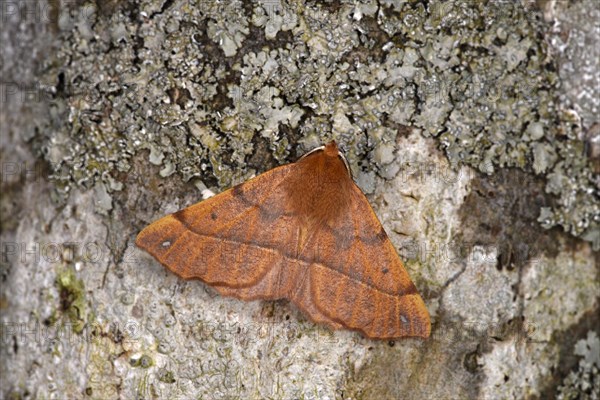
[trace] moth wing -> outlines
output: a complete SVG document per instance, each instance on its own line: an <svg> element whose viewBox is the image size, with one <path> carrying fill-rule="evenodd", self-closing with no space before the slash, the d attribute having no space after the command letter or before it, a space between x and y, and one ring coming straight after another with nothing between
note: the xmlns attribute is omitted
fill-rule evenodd
<svg viewBox="0 0 600 400"><path fill-rule="evenodd" d="M273 267L278 271L284 262L288 243L295 243L297 232L292 228L298 225L293 216L285 208L285 193L281 185L294 168L293 163L266 172L246 182L208 199L155 221L140 232L136 239L137 246L145 250L173 272L184 279L199 279L215 287L226 294L242 298L281 298L281 282L272 277L269 287L262 286L260 290L244 294L235 290L257 286Z"/></svg>
<svg viewBox="0 0 600 400"><path fill-rule="evenodd" d="M339 219L334 226L324 225L316 232L309 245L313 260L295 300L303 310L315 308L331 321L330 325L335 328L340 325L346 328L359 331L370 338L389 339L404 337L420 337L427 338L430 334L430 318L424 302L418 293L394 247L364 195L357 186L353 185L350 204L350 211L345 219Z"/></svg>

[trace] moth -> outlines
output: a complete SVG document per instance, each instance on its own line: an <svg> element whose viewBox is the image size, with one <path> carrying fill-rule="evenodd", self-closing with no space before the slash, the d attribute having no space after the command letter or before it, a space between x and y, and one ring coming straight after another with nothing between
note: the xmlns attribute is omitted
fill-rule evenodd
<svg viewBox="0 0 600 400"><path fill-rule="evenodd" d="M213 287L222 295L247 300L266 300L287 299L295 305L311 320L334 329L351 329L373 339L393 339L405 337L429 337L431 328L429 314L423 301L386 233L365 196L353 180L348 163L333 141L304 154L297 162L275 168L215 196L153 222L138 234L135 244L149 253L167 268L183 279L198 279Z"/></svg>

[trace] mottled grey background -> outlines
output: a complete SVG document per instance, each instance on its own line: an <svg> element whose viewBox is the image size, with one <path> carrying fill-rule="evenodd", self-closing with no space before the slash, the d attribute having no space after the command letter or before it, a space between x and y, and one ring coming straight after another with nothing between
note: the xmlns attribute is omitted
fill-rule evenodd
<svg viewBox="0 0 600 400"><path fill-rule="evenodd" d="M0 1L1 78L0 143L1 181L0 394L1 398L221 398L326 399L599 398L600 392L599 252L600 248L600 10L596 0L480 1L260 1L174 0L102 1L8 1ZM243 302L222 297L200 282L182 282L133 245L136 232L153 220L297 157L332 138L339 142L348 157L356 181L366 193L433 316L430 340L369 341L357 334L315 326L287 302Z"/></svg>

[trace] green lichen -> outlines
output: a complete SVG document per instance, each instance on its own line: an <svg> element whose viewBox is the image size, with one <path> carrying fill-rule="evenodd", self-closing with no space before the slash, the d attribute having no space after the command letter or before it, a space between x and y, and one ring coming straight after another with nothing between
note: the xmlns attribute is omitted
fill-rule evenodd
<svg viewBox="0 0 600 400"><path fill-rule="evenodd" d="M176 380L172 371L166 370L162 370L160 371L159 372L158 379L162 382L170 384L176 382Z"/></svg>
<svg viewBox="0 0 600 400"><path fill-rule="evenodd" d="M200 2L193 7L175 0L159 12L150 5L140 5L138 12L117 8L111 19L96 13L77 23L86 29L65 30L58 60L74 60L49 69L47 79L59 94L57 100L71 117L58 113L52 123L61 129L42 129L48 135L39 146L56 170L65 194L72 185L104 189L109 193L120 188L134 155L147 151L149 163L161 166L160 176L179 175L183 180L218 189L238 183L272 165L253 161L256 150L265 148L275 165L293 161L299 154L334 137L343 145L357 180L367 182L366 192L374 190L374 174L390 179L387 166L398 161L392 150L399 132L408 126L436 139L453 166L466 164L488 175L504 168L519 168L547 180L546 191L557 198L555 205L542 210L539 221L545 227L562 226L566 231L600 245L600 206L589 161L584 155L577 115L559 106L560 83L554 60L539 36L545 28L539 11L517 2L459 0L422 2L344 1L337 4L292 0L285 2ZM123 21L116 36L103 34L117 29L111 25L116 20Z"/></svg>
<svg viewBox="0 0 600 400"><path fill-rule="evenodd" d="M131 358L129 364L133 367L138 367L146 369L150 367L154 364L152 358L149 356L145 354L141 356L136 358Z"/></svg>
<svg viewBox="0 0 600 400"><path fill-rule="evenodd" d="M65 268L58 271L55 282L59 295L59 312L71 323L73 331L78 334L82 332L86 324L88 317L88 312L85 297L85 290L83 281L77 278L74 271L69 268ZM50 318L52 323L58 318L54 313Z"/></svg>

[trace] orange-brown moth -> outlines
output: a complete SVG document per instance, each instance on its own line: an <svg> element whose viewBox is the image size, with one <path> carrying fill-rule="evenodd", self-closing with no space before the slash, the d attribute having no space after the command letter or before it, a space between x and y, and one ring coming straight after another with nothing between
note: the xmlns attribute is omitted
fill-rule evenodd
<svg viewBox="0 0 600 400"><path fill-rule="evenodd" d="M363 193L353 181L345 158L333 141L306 154L296 162L275 168L215 196L155 221L140 232L136 240L136 245L148 252L174 273L185 279L198 279L210 285L223 295L248 300L261 299L265 300L288 299L314 321L336 329L344 328L358 331L372 339L391 339L405 337L429 337L431 328L428 311L384 230Z"/></svg>

